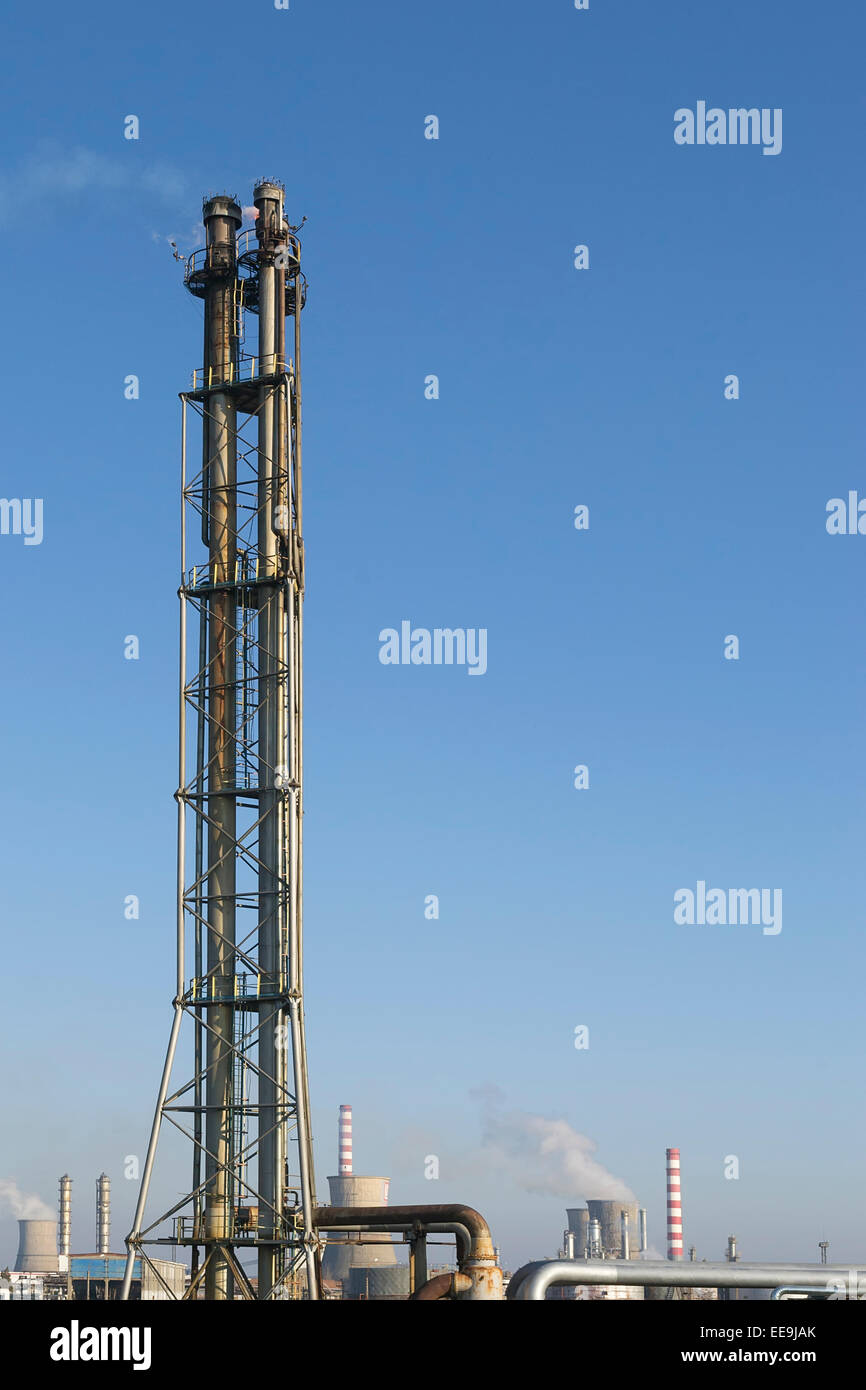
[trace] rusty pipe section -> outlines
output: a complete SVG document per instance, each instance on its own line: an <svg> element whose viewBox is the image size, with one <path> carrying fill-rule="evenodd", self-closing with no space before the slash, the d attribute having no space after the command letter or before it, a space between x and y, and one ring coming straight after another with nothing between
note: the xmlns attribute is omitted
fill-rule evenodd
<svg viewBox="0 0 866 1390"><path fill-rule="evenodd" d="M470 1276L459 1272L451 1272L438 1275L428 1280L413 1293L409 1295L409 1301L434 1301L450 1298L455 1298L471 1289L472 1283Z"/></svg>
<svg viewBox="0 0 866 1390"><path fill-rule="evenodd" d="M465 1227L469 1234L469 1253L461 1264L461 1272L469 1276L472 1286L458 1297L474 1301L502 1300L503 1294L502 1272L497 1263L491 1235L486 1221L475 1209L459 1204L437 1204L433 1205L382 1207L317 1207L314 1214L314 1226L321 1230L345 1228L357 1230L361 1228L378 1226L388 1230L402 1230L418 1224L423 1226L433 1222L443 1231L455 1226Z"/></svg>

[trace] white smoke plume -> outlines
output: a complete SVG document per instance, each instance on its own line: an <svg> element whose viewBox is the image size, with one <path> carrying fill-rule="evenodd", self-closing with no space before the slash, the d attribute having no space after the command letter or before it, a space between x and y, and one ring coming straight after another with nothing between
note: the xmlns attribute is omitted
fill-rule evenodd
<svg viewBox="0 0 866 1390"><path fill-rule="evenodd" d="M188 201L187 179L181 170L164 163L139 164L129 158L111 157L82 146L66 147L55 141L41 143L16 167L8 167L0 176L0 221L37 212L40 198L54 201L71 196L91 197L98 193L138 188L160 199L171 202Z"/></svg>
<svg viewBox="0 0 866 1390"><path fill-rule="evenodd" d="M24 1193L13 1179L0 1177L0 1205L8 1207L15 1218L19 1220L53 1220L56 1214L37 1195Z"/></svg>
<svg viewBox="0 0 866 1390"><path fill-rule="evenodd" d="M503 1094L496 1088L489 1087L471 1094L482 1104L482 1144L501 1170L505 1171L517 1185L527 1192L574 1201L591 1199L612 1200L634 1200L634 1195L624 1182L612 1174L594 1158L597 1142L576 1131L565 1119L550 1119L517 1110L503 1109Z"/></svg>

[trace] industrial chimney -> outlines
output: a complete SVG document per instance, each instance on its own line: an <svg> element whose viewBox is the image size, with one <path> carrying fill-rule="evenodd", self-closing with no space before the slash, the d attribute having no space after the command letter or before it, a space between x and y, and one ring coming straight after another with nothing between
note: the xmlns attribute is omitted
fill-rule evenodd
<svg viewBox="0 0 866 1390"><path fill-rule="evenodd" d="M678 1148L668 1148L666 1152L667 1168L667 1257L671 1260L680 1260L683 1256L683 1233L680 1176L680 1152Z"/></svg>
<svg viewBox="0 0 866 1390"><path fill-rule="evenodd" d="M341 1231L330 1233L322 1259L322 1275L328 1281L342 1281L344 1297L348 1294L352 1269L369 1271L378 1267L392 1267L397 1265L395 1249L391 1236L385 1232L364 1232L364 1244L359 1243L361 1232ZM351 1120L351 1106L341 1105L339 1113L338 1144L338 1175L328 1177L331 1206L387 1206L390 1181L388 1177L355 1175L353 1171Z"/></svg>
<svg viewBox="0 0 866 1390"><path fill-rule="evenodd" d="M18 1272L29 1273L58 1273L57 1236L57 1222L53 1220L41 1220L25 1219L19 1221L19 1244L15 1267Z"/></svg>
<svg viewBox="0 0 866 1390"><path fill-rule="evenodd" d="M338 1170L339 1176L351 1175L353 1171L352 1122L352 1105L341 1105L339 1113L339 1137Z"/></svg>
<svg viewBox="0 0 866 1390"><path fill-rule="evenodd" d="M103 1172L96 1181L96 1253L102 1255L110 1253L110 1178Z"/></svg>
<svg viewBox="0 0 866 1390"><path fill-rule="evenodd" d="M71 1193L72 1181L68 1174L64 1174L59 1181L60 1196L59 1207L59 1254L68 1259L71 1245Z"/></svg>

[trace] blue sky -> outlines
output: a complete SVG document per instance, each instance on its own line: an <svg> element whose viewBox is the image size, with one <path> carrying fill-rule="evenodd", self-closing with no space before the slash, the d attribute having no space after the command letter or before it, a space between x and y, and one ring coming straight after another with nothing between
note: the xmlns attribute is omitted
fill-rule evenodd
<svg viewBox="0 0 866 1390"><path fill-rule="evenodd" d="M45 500L42 545L0 535L5 742L0 817L6 992L0 1171L53 1204L59 1173L75 1177L74 1246L92 1247L93 1181L103 1168L114 1177L114 1245L129 1227L134 1195L122 1159L144 1151L168 1028L173 979L179 409L176 396L202 358L200 306L185 293L167 241L193 248L203 193L228 190L248 204L257 177L282 178L291 221L301 221L309 294L304 320L306 612L306 987L319 1189L335 1167L337 1105L354 1103L357 1170L392 1174L392 1201L467 1201L488 1215L508 1266L556 1250L566 1207L593 1193L532 1193L515 1160L484 1146L478 1087L499 1087L505 1110L567 1121L648 1207L651 1242L664 1248L664 1147L682 1149L685 1240L713 1259L735 1231L743 1258L813 1258L822 1237L840 1262L863 1254L862 1147L863 537L826 534L826 502L866 486L862 457L862 15L854 5L595 1L582 13L567 0L334 3L167 5L45 6L10 17L0 65L4 129L0 201L6 256L2 496ZM418 627L486 627L489 670L380 665L378 633L406 618ZM672 894L697 883L783 889L784 928L676 926ZM673 112L697 104L783 109L784 149L676 146ZM153 1205L186 1187L187 1162L166 1152ZM14 1256L14 1221L0 1213L0 1259ZM141 660L123 660L123 638L139 635ZM128 893L141 898L140 921L123 920ZM140 116L140 140L122 138L127 114ZM140 400L123 399L128 373L141 378ZM429 1153L440 1155L439 1182L423 1179ZM572 526L577 504L590 506L589 531ZM575 1025L590 1027L590 1049L573 1048ZM574 245L589 246L589 270L574 269ZM572 787L577 763L590 767L589 789ZM740 1180L724 1180L725 1156L739 1157ZM740 399L724 400L727 374L739 375ZM440 117L440 139L424 139L426 115ZM424 896L436 893L441 917L425 920ZM722 657L730 633L740 637L740 660ZM440 399L424 399L429 373L440 377Z"/></svg>

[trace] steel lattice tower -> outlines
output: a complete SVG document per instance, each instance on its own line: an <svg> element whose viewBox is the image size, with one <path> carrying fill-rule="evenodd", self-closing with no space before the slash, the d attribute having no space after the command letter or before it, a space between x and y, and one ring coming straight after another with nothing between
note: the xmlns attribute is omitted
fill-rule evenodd
<svg viewBox="0 0 866 1390"><path fill-rule="evenodd" d="M302 616L304 569L302 531L300 320L305 294L298 237L284 218L282 185L265 180L255 187L256 229L241 233L242 209L228 196L212 197L203 204L207 246L186 261L185 284L204 304L204 368L193 374L192 390L182 393L182 524L180 672L180 785L178 803L177 989L174 1018L128 1251L124 1298L128 1296L134 1261L151 1245L190 1246L192 1278L187 1296L213 1299L286 1297L289 1282L305 1270L307 1297L319 1296L319 1262L313 1219L315 1201L302 988ZM190 1193L145 1228L143 1218L161 1125L167 1119L193 1144ZM193 1075L172 1090L172 1067L185 1017L192 1024ZM199 471L187 469L189 411L201 421L202 463ZM240 1264L239 1251L258 1249L257 1293ZM254 355L243 348L246 311L258 316L258 343ZM293 357L286 358L286 317L294 321Z"/></svg>

